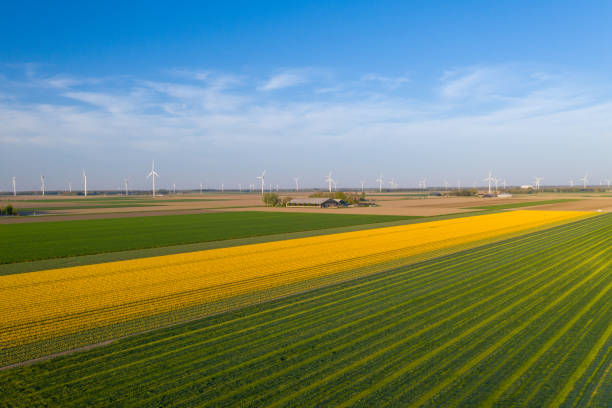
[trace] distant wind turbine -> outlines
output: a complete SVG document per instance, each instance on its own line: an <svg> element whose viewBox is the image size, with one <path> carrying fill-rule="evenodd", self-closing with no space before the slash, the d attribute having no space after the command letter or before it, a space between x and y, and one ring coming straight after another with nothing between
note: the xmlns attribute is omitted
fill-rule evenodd
<svg viewBox="0 0 612 408"><path fill-rule="evenodd" d="M328 186L329 192L332 192L332 183L334 183L334 181L332 177L332 172L330 171L326 179L324 180L328 182Z"/></svg>
<svg viewBox="0 0 612 408"><path fill-rule="evenodd" d="M238 186L239 188L239 192L243 191L242 190L241 184L239 182Z"/></svg>
<svg viewBox="0 0 612 408"><path fill-rule="evenodd" d="M127 196L129 195L129 191L128 184L129 181L128 178L126 178L124 179L125 195Z"/></svg>
<svg viewBox="0 0 612 408"><path fill-rule="evenodd" d="M492 173L490 170L489 173L488 177L483 180L488 182L488 192L490 195L492 191L491 187L493 186L491 185L495 180L492 175Z"/></svg>
<svg viewBox="0 0 612 408"><path fill-rule="evenodd" d="M457 180L457 189L460 190L461 188L461 181L459 180Z"/></svg>
<svg viewBox="0 0 612 408"><path fill-rule="evenodd" d="M152 196L155 197L156 190L155 187L155 178L160 176L159 175L155 170L154 167L154 161L153 159L151 172L147 175L147 178L151 177L152 179Z"/></svg>
<svg viewBox="0 0 612 408"><path fill-rule="evenodd" d="M586 189L588 182L588 172L587 174L586 172L584 177L579 179L581 181L583 181L583 188Z"/></svg>
<svg viewBox="0 0 612 408"><path fill-rule="evenodd" d="M541 181L544 179L540 177L535 177L535 182L536 190L539 190L540 188Z"/></svg>
<svg viewBox="0 0 612 408"><path fill-rule="evenodd" d="M221 186L221 192L224 192L224 183L222 183Z"/></svg>
<svg viewBox="0 0 612 408"><path fill-rule="evenodd" d="M82 174L83 184L83 188L84 196L87 197L87 178L85 169L83 167Z"/></svg>
<svg viewBox="0 0 612 408"><path fill-rule="evenodd" d="M448 181L445 180L444 183L445 187L445 191L449 190L448 189L448 185L449 185Z"/></svg>
<svg viewBox="0 0 612 408"><path fill-rule="evenodd" d="M300 191L299 190L299 179L298 177L294 177L294 179L296 187L296 192Z"/></svg>
<svg viewBox="0 0 612 408"><path fill-rule="evenodd" d="M362 180L360 181L361 185L361 190L363 194L364 190L365 180Z"/></svg>
<svg viewBox="0 0 612 408"><path fill-rule="evenodd" d="M570 187L574 187L574 180L572 179L570 179L569 182Z"/></svg>
<svg viewBox="0 0 612 408"><path fill-rule="evenodd" d="M383 176L381 173L378 178L376 179L376 182L380 183L379 184L379 192L382 192Z"/></svg>
<svg viewBox="0 0 612 408"><path fill-rule="evenodd" d="M72 188L71 181L68 181L68 185L69 193L72 193Z"/></svg>
<svg viewBox="0 0 612 408"><path fill-rule="evenodd" d="M200 183L200 194L204 193L203 192L203 185L204 184Z"/></svg>
<svg viewBox="0 0 612 408"><path fill-rule="evenodd" d="M173 183L173 194L176 194L176 185L177 184Z"/></svg>
<svg viewBox="0 0 612 408"><path fill-rule="evenodd" d="M41 189L42 195L44 198L45 194L45 176L43 175L40 176L41 182Z"/></svg>
<svg viewBox="0 0 612 408"><path fill-rule="evenodd" d="M265 178L264 178L266 171L267 170L264 170L261 175L262 176L258 176L257 179L261 180L261 194L264 195Z"/></svg>
<svg viewBox="0 0 612 408"><path fill-rule="evenodd" d="M12 178L12 182L13 194L14 196L18 195L16 193L16 177L14 176Z"/></svg>

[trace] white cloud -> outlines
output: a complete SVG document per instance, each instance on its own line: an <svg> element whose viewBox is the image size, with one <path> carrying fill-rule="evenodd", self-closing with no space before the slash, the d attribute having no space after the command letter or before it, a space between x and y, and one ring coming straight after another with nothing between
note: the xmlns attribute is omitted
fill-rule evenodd
<svg viewBox="0 0 612 408"><path fill-rule="evenodd" d="M299 85L305 83L308 79L304 72L300 72L293 70L289 71L285 71L275 75L270 78L263 84L257 89L267 91L276 90Z"/></svg>

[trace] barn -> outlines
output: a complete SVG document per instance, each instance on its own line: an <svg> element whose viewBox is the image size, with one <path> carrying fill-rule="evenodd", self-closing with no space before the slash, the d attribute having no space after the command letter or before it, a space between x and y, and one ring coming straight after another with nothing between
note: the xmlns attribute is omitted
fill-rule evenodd
<svg viewBox="0 0 612 408"><path fill-rule="evenodd" d="M289 201L286 205L288 207L311 207L328 208L332 208L339 207L339 202L333 199L329 198L296 198Z"/></svg>

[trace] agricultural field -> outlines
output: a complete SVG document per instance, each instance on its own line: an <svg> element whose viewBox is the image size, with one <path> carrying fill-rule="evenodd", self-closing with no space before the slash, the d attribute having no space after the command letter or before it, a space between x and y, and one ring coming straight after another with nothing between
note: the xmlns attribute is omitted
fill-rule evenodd
<svg viewBox="0 0 612 408"><path fill-rule="evenodd" d="M138 217L25 223L0 225L0 264L110 252L212 241L331 228L411 219L409 217L372 215L281 213L251 212L188 214L147 217Z"/></svg>
<svg viewBox="0 0 612 408"><path fill-rule="evenodd" d="M590 213L518 211L374 229L163 256L0 276L0 354L0 363L8 364L126 335L271 299L280 294L285 295L310 289L322 284L375 272L376 266L409 262L416 256L435 256L442 250L494 238L591 215Z"/></svg>
<svg viewBox="0 0 612 408"><path fill-rule="evenodd" d="M497 240L474 247L380 270L360 277L162 329L122 339L108 345L30 365L0 370L0 395L5 406L272 406L445 406L485 407L494 406L572 407L581 406L605 407L612 398L612 216L557 212L518 211L365 231L347 246L356 251L345 256L353 261L363 254L363 261L389 254L363 251L377 243L380 248L401 241L430 249L439 246L441 237L465 241L469 234L457 232L472 229L472 238L495 234L492 225L502 225ZM15 288L23 298L39 284L46 284L44 278L65 278L54 283L73 285L69 270L4 276L24 285L13 285L5 295ZM314 266L327 258L343 260L334 244L322 255L316 241L331 235L303 240L302 251L312 255L295 261ZM251 262L261 253L294 250L289 240L285 243L258 244L242 255ZM183 258L161 257L156 265L147 265L153 278L156 266L170 273L174 261L185 263ZM127 268L113 275L104 270L100 276L113 284L133 268ZM248 269L248 262L236 260L247 276L257 274L258 268ZM225 262L222 256L203 259L194 254L193 262ZM95 264L82 275L86 279L96 279ZM133 280L142 289L145 283L142 278ZM181 274L192 274L187 267Z"/></svg>

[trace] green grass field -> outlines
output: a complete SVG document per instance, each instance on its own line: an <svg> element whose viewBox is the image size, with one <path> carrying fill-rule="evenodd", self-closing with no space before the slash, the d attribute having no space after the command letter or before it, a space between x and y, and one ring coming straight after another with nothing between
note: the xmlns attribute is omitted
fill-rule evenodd
<svg viewBox="0 0 612 408"><path fill-rule="evenodd" d="M69 221L8 224L0 225L0 264L111 252L203 242L215 241L320 229L403 220L420 217L406 217L367 215L260 212L230 212L200 214L100 219Z"/></svg>
<svg viewBox="0 0 612 408"><path fill-rule="evenodd" d="M109 406L341 406L511 407L520 406L546 407L607 406L612 399L612 308L612 215L602 215L321 289L197 321L124 339L110 345L32 365L0 371L0 400L4 406Z"/></svg>
<svg viewBox="0 0 612 408"><path fill-rule="evenodd" d="M568 202L577 201L580 199L555 199L551 200L545 200L524 202L514 203L500 204L496 204L484 206L479 206L467 207L471 209L496 210L500 210L516 208L536 206L542 205L563 203Z"/></svg>

